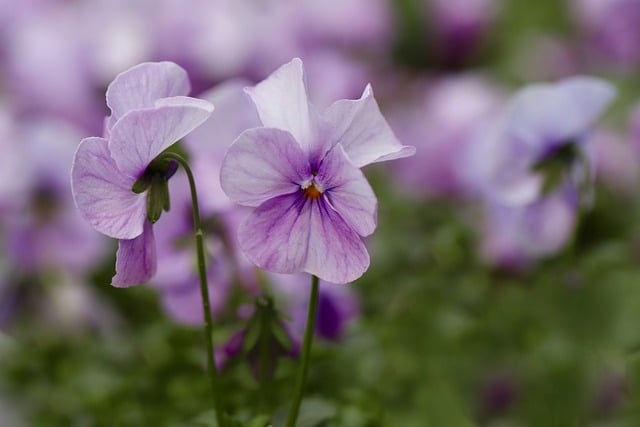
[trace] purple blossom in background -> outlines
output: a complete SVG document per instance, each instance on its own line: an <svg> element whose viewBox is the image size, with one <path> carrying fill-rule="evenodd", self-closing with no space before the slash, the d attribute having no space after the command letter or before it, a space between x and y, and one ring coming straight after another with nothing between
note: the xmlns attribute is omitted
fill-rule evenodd
<svg viewBox="0 0 640 427"><path fill-rule="evenodd" d="M418 94L417 98L409 102L403 96L403 102L393 108L388 116L390 124L400 139L408 142L417 147L416 155L393 166L394 177L399 183L399 190L418 197L431 196L447 197L452 196L464 197L473 191L473 187L466 182L464 172L466 166L462 160L474 135L483 123L494 118L501 111L504 96L497 86L483 76L474 74L462 74L454 77L443 77L429 83L426 87L410 88L410 92Z"/></svg>
<svg viewBox="0 0 640 427"><path fill-rule="evenodd" d="M596 78L578 76L565 79L553 84L532 84L518 91L513 97L501 122L487 126L487 130L471 145L468 155L469 161L469 175L485 196L497 202L512 205L524 205L536 201L548 191L566 185L579 192L591 173L588 150L589 134L599 117L615 97L615 88L607 82Z"/></svg>
<svg viewBox="0 0 640 427"><path fill-rule="evenodd" d="M172 200L171 210L163 215L163 220L154 225L154 235L156 240L157 268L156 274L151 283L159 292L164 309L171 318L180 323L197 326L203 324L202 300L199 275L194 265L196 254L194 247L195 238L193 234L194 226L191 200L185 173L173 176L170 185ZM215 221L215 226L223 229L225 225L220 217L211 217L201 210L201 217L204 236L205 250L208 255L206 267L210 295L216 295L210 302L212 316L218 315L224 308L231 285L232 266L219 235L209 224Z"/></svg>
<svg viewBox="0 0 640 427"><path fill-rule="evenodd" d="M251 84L245 79L231 79L217 85L212 89L198 96L214 105L216 109L204 123L184 138L183 145L188 150L190 157L190 163L199 191L200 205L204 214L212 214L238 210L238 206L231 201L223 191L220 184L220 171L225 153L234 140L245 130L250 128L259 127L261 123L254 105L248 95L244 92L244 88Z"/></svg>
<svg viewBox="0 0 640 427"><path fill-rule="evenodd" d="M76 152L72 168L72 189L75 202L82 216L98 231L119 241L116 265L116 274L112 280L112 286L124 287L147 282L156 272L156 259L152 221L157 220L162 210L168 210L167 181L176 169L178 165L154 162L157 156L206 120L213 110L213 106L206 101L184 96L189 92L190 86L186 72L175 64L168 62L140 64L118 75L107 89L107 102L112 114L105 120L105 138L93 137L83 139Z"/></svg>
<svg viewBox="0 0 640 427"><path fill-rule="evenodd" d="M480 251L483 258L490 264L513 270L525 268L531 265L533 260L555 253L565 245L571 234L575 224L577 209L576 198L561 192L556 192L532 203L522 206L514 206L495 203L488 203L485 214Z"/></svg>
<svg viewBox="0 0 640 427"><path fill-rule="evenodd" d="M335 341L340 339L347 325L357 317L360 312L360 306L357 296L350 287L330 286L325 286L321 283L319 289L316 325L316 335L326 340ZM302 342L309 302L308 281L304 275L288 275L270 274L269 276L276 299L281 301L280 305L290 318L290 328L296 340Z"/></svg>
<svg viewBox="0 0 640 427"><path fill-rule="evenodd" d="M2 221L5 232L3 243L8 259L23 272L36 276L43 271L65 271L78 275L84 274L91 269L106 248L106 239L96 233L83 221L74 206L69 186L69 166L81 135L79 130L62 120L42 117L37 119L24 120L18 123L13 136L15 161L21 166L19 173L20 179L7 180L16 187L17 196L3 214Z"/></svg>
<svg viewBox="0 0 640 427"><path fill-rule="evenodd" d="M428 13L431 17L429 22L434 29L435 37L438 42L438 53L446 65L461 65L478 51L481 46L485 35L499 13L500 6L499 1L493 0L426 0Z"/></svg>
<svg viewBox="0 0 640 427"><path fill-rule="evenodd" d="M256 208L240 226L238 234L240 246L250 260L265 270L282 273L306 272L332 283L347 283L360 277L369 266L369 256L361 238L370 235L376 227L377 199L359 168L370 163L410 156L415 148L401 145L396 139L380 112L369 85L359 100L339 100L319 114L308 101L302 61L295 59L274 72L271 76L248 91L257 108L263 127L244 131L230 147L222 165L221 182L223 190L235 203Z"/></svg>
<svg viewBox="0 0 640 427"><path fill-rule="evenodd" d="M632 67L640 62L640 3L636 0L571 0L570 5L570 11L574 19L583 32L581 40L584 44L585 56L589 61L593 62L593 58L597 59L601 65L606 65L610 67L612 63L625 67Z"/></svg>

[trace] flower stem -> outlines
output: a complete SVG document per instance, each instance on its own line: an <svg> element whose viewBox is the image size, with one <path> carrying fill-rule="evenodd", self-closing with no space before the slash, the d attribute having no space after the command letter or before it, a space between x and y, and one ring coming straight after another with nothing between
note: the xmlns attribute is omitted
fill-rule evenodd
<svg viewBox="0 0 640 427"><path fill-rule="evenodd" d="M314 334L318 300L319 280L317 276L312 275L311 291L310 295L307 319L303 343L300 368L298 372L297 380L294 395L294 399L289 414L286 427L294 427L297 419L307 375L309 364L310 352Z"/></svg>
<svg viewBox="0 0 640 427"><path fill-rule="evenodd" d="M223 414L221 402L217 387L218 379L218 373L214 358L214 348L212 336L212 319L210 307L210 302L206 269L203 235L201 224L198 201L194 177L187 161L181 156L172 152L165 152L163 156L177 161L185 171L187 175L191 194L193 215L194 231L196 242L197 260L201 291L204 320L204 326L207 361L207 369L213 395L214 405L218 427L227 427Z"/></svg>

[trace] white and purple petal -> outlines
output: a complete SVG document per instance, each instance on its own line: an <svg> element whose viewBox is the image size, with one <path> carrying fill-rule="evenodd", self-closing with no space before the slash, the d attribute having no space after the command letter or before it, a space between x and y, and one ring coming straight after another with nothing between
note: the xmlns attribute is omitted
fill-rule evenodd
<svg viewBox="0 0 640 427"><path fill-rule="evenodd" d="M209 117L213 110L213 106L206 101L188 97L164 98L156 108L129 111L116 122L110 131L109 148L112 157L122 172L137 178L141 176L150 162L163 151L200 125Z"/></svg>
<svg viewBox="0 0 640 427"><path fill-rule="evenodd" d="M330 134L329 139L332 144L341 144L355 166L362 167L371 163L412 156L415 152L415 147L402 145L397 139L381 113L372 92L371 86L368 84L359 100L340 100L334 103L326 109L322 116L324 121L330 128Z"/></svg>
<svg viewBox="0 0 640 427"><path fill-rule="evenodd" d="M305 154L289 132L273 128L255 128L243 132L228 150L221 168L220 180L222 188L229 198L239 204L247 206L258 206L268 200L278 196L295 192L300 190L300 185L311 178L310 166Z"/></svg>
<svg viewBox="0 0 640 427"><path fill-rule="evenodd" d="M342 284L354 281L361 276L369 267L370 259L366 248L360 237L329 204L321 200L315 203L306 203L310 212L310 222L309 241L304 271L314 275L328 282Z"/></svg>
<svg viewBox="0 0 640 427"><path fill-rule="evenodd" d="M75 154L71 174L71 184L74 200L83 218L87 221L98 231L111 237L119 239L131 239L140 235L143 231L143 225L146 220L146 194L137 194L132 191L132 186L137 177L126 174L119 170L109 153L107 141L96 136L82 140Z"/></svg>
<svg viewBox="0 0 640 427"><path fill-rule="evenodd" d="M240 247L251 262L266 270L278 273L294 273L302 271L307 259L312 212L309 200L304 197L300 191L295 193L279 196L268 200L253 211L239 227L238 236Z"/></svg>
<svg viewBox="0 0 640 427"><path fill-rule="evenodd" d="M308 100L308 93L305 80L302 61L298 58L294 58L293 60L279 68L264 80L253 87L246 89L256 106L260 118L264 126L282 129L290 132L306 152L315 141L315 128L313 112Z"/></svg>
<svg viewBox="0 0 640 427"><path fill-rule="evenodd" d="M137 65L119 74L111 83L107 89L106 94L107 104L112 112L110 120L112 125L128 111L153 107L156 100L163 98L188 95L190 91L190 85L186 71L175 63L166 61L164 62L148 62Z"/></svg>
<svg viewBox="0 0 640 427"><path fill-rule="evenodd" d="M157 267L157 262L155 242L152 225L147 220L144 225L144 230L142 234L134 239L124 240L120 240L116 257L116 273L112 280L112 286L117 287L128 287L146 283L155 275Z"/></svg>
<svg viewBox="0 0 640 427"><path fill-rule="evenodd" d="M370 185L361 170L354 166L349 160L342 146L338 145L325 156L315 180L324 188L327 199L339 214L355 232L362 236L367 236L373 233L377 224L377 199Z"/></svg>

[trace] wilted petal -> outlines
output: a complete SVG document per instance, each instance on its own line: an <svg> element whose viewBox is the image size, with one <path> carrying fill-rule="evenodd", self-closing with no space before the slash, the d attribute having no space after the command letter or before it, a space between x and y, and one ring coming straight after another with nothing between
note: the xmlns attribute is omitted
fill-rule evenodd
<svg viewBox="0 0 640 427"><path fill-rule="evenodd" d="M71 175L71 185L75 202L83 218L91 224L98 231L111 237L121 239L131 239L143 233L143 224L146 219L146 194L135 194L131 189L136 178L122 173L117 167L109 152L107 141L101 138L93 137L82 140L75 154Z"/></svg>
<svg viewBox="0 0 640 427"><path fill-rule="evenodd" d="M158 99L189 94L190 85L186 71L173 62L160 62L154 63L148 62L137 65L118 75L109 86L106 93L107 105L111 108L112 114L110 122L114 123L129 110L151 108Z"/></svg>
<svg viewBox="0 0 640 427"><path fill-rule="evenodd" d="M310 222L311 226L307 255L304 271L313 274L326 281L339 284L351 282L358 278L368 269L370 261L369 255L364 244L356 232L343 220L341 216L326 203L321 201L317 203L309 203L311 214Z"/></svg>
<svg viewBox="0 0 640 427"><path fill-rule="evenodd" d="M411 156L415 153L415 147L402 145L397 139L381 113L373 95L372 88L368 84L359 100L340 100L331 105L323 114L323 118L331 127L330 141L335 144L340 143L355 166L362 167L371 163Z"/></svg>
<svg viewBox="0 0 640 427"><path fill-rule="evenodd" d="M575 141L581 138L592 128L599 116L615 96L615 89L608 83L600 79L585 77L574 77L555 84L537 84L528 86L518 92L514 97L510 105L509 114L509 128L512 135L540 146L540 141L549 144L558 144L571 140ZM547 147L539 147L544 151Z"/></svg>
<svg viewBox="0 0 640 427"><path fill-rule="evenodd" d="M119 287L127 287L146 283L155 275L157 264L155 242L152 225L147 220L144 225L144 230L142 234L134 239L126 240L120 240L116 258L116 274L112 279L112 286Z"/></svg>
<svg viewBox="0 0 640 427"><path fill-rule="evenodd" d="M120 170L137 178L142 174L149 163L164 150L190 132L205 121L213 111L213 106L206 101L187 97L166 98L159 102L157 108L130 111L114 124L110 133L109 148L111 155Z"/></svg>
<svg viewBox="0 0 640 427"><path fill-rule="evenodd" d="M240 226L238 232L239 243L244 252L251 261L259 267L269 271L280 273L293 273L302 271L307 255L311 225L311 203L299 192L294 194L280 196L267 201L254 210Z"/></svg>
<svg viewBox="0 0 640 427"><path fill-rule="evenodd" d="M222 164L220 180L223 189L229 198L237 203L248 206L258 206L267 200L280 195L292 193L300 189L300 185L311 175L309 164L303 151L289 132L271 128L258 128L244 131L230 147Z"/></svg>
<svg viewBox="0 0 640 427"><path fill-rule="evenodd" d="M265 127L278 128L290 132L302 147L307 149L313 141L313 133L312 112L308 101L308 97L302 62L299 58L294 58L292 61L282 66L263 81L251 88L246 89L256 106L262 123Z"/></svg>
<svg viewBox="0 0 640 427"><path fill-rule="evenodd" d="M325 194L331 204L352 229L362 236L371 235L377 226L377 199L370 185L362 172L350 162L342 147L338 145L328 153L324 159L316 180L327 190Z"/></svg>

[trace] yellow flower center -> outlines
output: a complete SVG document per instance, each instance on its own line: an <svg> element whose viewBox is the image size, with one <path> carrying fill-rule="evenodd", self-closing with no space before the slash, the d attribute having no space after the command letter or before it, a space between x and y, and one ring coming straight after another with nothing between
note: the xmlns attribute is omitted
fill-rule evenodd
<svg viewBox="0 0 640 427"><path fill-rule="evenodd" d="M313 182L305 188L303 190L305 198L306 197L311 200L317 200L321 197L322 193L316 186Z"/></svg>

